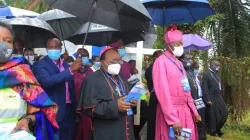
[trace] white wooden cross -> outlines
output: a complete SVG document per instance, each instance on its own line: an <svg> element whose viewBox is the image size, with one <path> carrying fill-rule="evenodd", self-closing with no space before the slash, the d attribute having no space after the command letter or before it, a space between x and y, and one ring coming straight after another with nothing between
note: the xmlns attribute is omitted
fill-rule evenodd
<svg viewBox="0 0 250 140"><path fill-rule="evenodd" d="M140 81L141 81L142 77L141 78L142 73L142 69L144 58L143 60L145 54L146 55L151 55L157 50L159 49L153 49L143 48L143 41L139 41L141 42L137 42L137 46L136 48L130 47L126 47L125 50L126 48L126 53L131 54L136 54L136 68L137 68ZM139 99L137 106L137 114L135 115L134 122L135 125L140 125L140 101Z"/></svg>

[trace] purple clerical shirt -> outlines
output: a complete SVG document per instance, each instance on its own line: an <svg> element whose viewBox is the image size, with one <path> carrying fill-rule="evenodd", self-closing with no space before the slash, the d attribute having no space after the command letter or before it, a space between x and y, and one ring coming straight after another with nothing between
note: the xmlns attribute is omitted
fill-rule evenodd
<svg viewBox="0 0 250 140"><path fill-rule="evenodd" d="M68 82L65 83L66 89L66 103L71 103L70 97L69 88ZM60 72L64 71L65 69L63 65L63 60L61 59L60 58L59 65L56 66L59 68ZM70 72L72 75L74 74L70 71ZM53 62L56 64L56 63L54 60Z"/></svg>

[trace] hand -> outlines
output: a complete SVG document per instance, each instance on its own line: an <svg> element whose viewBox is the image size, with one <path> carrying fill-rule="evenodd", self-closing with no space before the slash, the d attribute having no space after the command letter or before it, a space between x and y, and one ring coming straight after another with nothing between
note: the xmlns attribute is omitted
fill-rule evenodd
<svg viewBox="0 0 250 140"><path fill-rule="evenodd" d="M30 132L28 124L29 123L27 119L24 118L22 119L21 120L17 122L16 126L11 132L11 134L15 133L19 130L23 130L27 132Z"/></svg>
<svg viewBox="0 0 250 140"><path fill-rule="evenodd" d="M128 112L129 108L130 110L131 104L130 103L124 102L124 101L126 97L127 96L123 97L122 96L119 100L118 98L118 111L121 112Z"/></svg>
<svg viewBox="0 0 250 140"><path fill-rule="evenodd" d="M79 58L77 58L70 67L70 70L71 72L76 71L80 69L82 65L82 60Z"/></svg>
<svg viewBox="0 0 250 140"><path fill-rule="evenodd" d="M201 122L201 120L202 120L200 115L197 115L195 118L196 122Z"/></svg>
<svg viewBox="0 0 250 140"><path fill-rule="evenodd" d="M131 103L131 107L136 107L137 105L137 101L131 100L130 103Z"/></svg>
<svg viewBox="0 0 250 140"><path fill-rule="evenodd" d="M173 126L174 131L177 136L180 136L181 135L182 125L179 123L175 124Z"/></svg>
<svg viewBox="0 0 250 140"><path fill-rule="evenodd" d="M207 102L208 105L212 105L212 102L210 101Z"/></svg>

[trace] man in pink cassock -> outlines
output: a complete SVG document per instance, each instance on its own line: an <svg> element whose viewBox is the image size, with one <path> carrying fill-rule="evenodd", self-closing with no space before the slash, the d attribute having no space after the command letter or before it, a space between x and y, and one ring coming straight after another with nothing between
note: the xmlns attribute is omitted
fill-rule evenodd
<svg viewBox="0 0 250 140"><path fill-rule="evenodd" d="M182 128L186 128L191 129L191 140L198 140L198 135L195 121L201 121L201 118L198 113L191 95L189 85L187 81L187 76L184 68L182 64L176 57L180 57L184 51L182 45L182 32L178 30L175 25L170 25L168 28L164 38L166 46L166 50L163 55L158 58L155 62L153 68L153 78L155 93L159 102L156 113L156 129L155 140L169 140L169 130L172 125L175 135L180 135Z"/></svg>

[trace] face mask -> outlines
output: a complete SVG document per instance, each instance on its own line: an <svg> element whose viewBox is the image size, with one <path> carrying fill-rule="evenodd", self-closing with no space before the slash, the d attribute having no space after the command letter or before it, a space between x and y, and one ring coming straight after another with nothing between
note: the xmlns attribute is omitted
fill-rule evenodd
<svg viewBox="0 0 250 140"><path fill-rule="evenodd" d="M4 63L10 60L11 57L13 52L13 48L10 47L4 43L0 41L0 63Z"/></svg>
<svg viewBox="0 0 250 140"><path fill-rule="evenodd" d="M176 57L180 57L184 52L184 50L182 46L178 46L180 47L174 47L174 51L169 47L173 53Z"/></svg>
<svg viewBox="0 0 250 140"><path fill-rule="evenodd" d="M191 60L184 60L183 64L185 68L189 68L193 63L193 61Z"/></svg>
<svg viewBox="0 0 250 140"><path fill-rule="evenodd" d="M87 57L82 57L82 65L88 65L89 63L89 58Z"/></svg>
<svg viewBox="0 0 250 140"><path fill-rule="evenodd" d="M108 66L108 70L107 68L109 74L114 75L118 75L120 71L121 65L119 64L112 64Z"/></svg>
<svg viewBox="0 0 250 140"><path fill-rule="evenodd" d="M101 66L101 62L95 62L95 66L99 68Z"/></svg>
<svg viewBox="0 0 250 140"><path fill-rule="evenodd" d="M219 71L220 67L218 66L212 66L211 70L212 69L214 71Z"/></svg>
<svg viewBox="0 0 250 140"><path fill-rule="evenodd" d="M198 75L199 71L199 69L194 69L193 72L195 76Z"/></svg>
<svg viewBox="0 0 250 140"><path fill-rule="evenodd" d="M34 61L34 56L28 55L30 56L25 56L26 59L30 61Z"/></svg>
<svg viewBox="0 0 250 140"><path fill-rule="evenodd" d="M56 61L60 58L61 54L61 51L56 49L54 50L48 50L48 53L47 54L50 59L54 61Z"/></svg>
<svg viewBox="0 0 250 140"><path fill-rule="evenodd" d="M118 52L121 57L123 57L127 54L126 53L125 49L118 49Z"/></svg>

